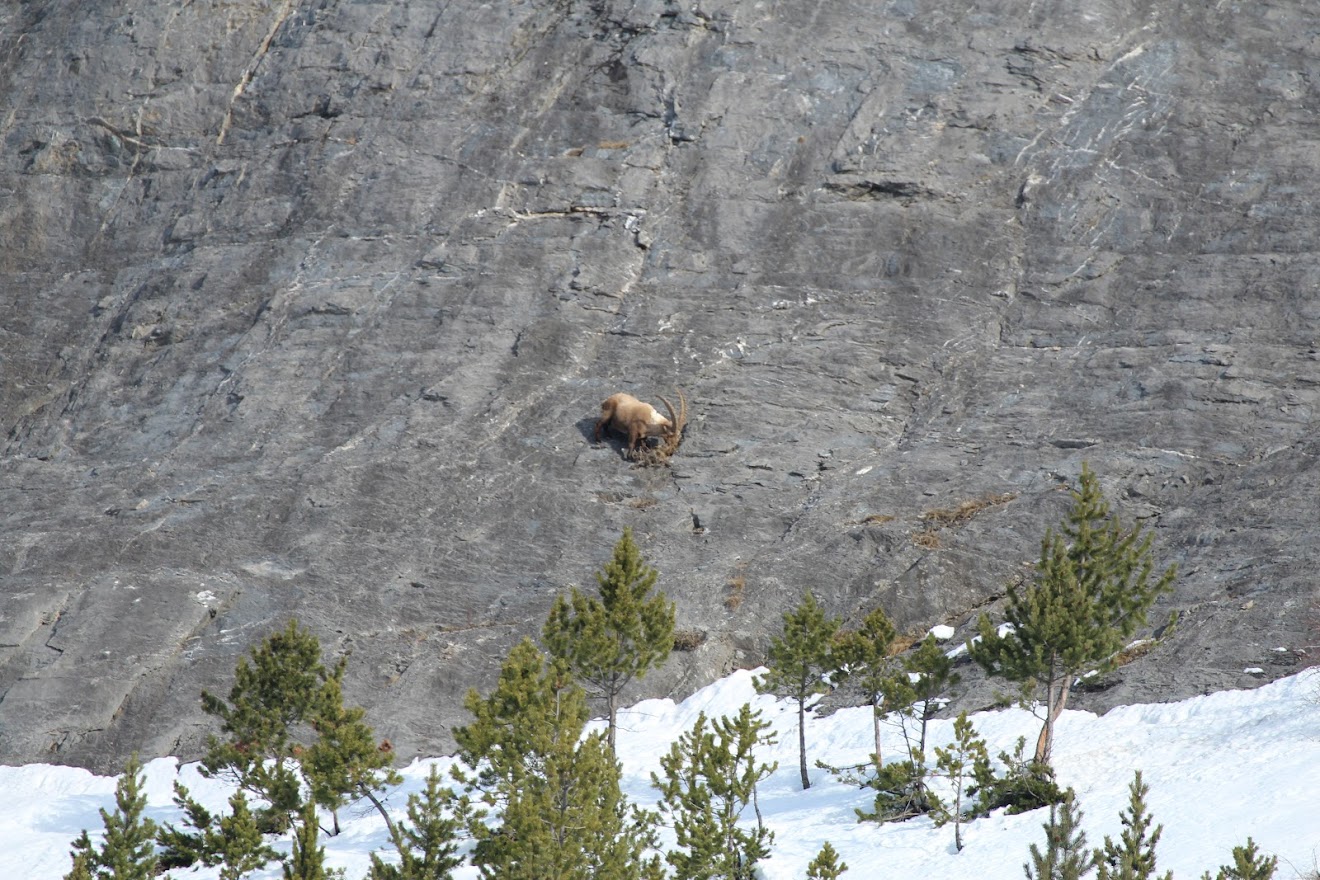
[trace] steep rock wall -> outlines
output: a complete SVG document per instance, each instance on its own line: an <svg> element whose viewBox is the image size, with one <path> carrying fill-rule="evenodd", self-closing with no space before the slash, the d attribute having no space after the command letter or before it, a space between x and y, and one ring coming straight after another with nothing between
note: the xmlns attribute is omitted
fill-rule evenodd
<svg viewBox="0 0 1320 880"><path fill-rule="evenodd" d="M970 0L864 2L600 0L423 3L286 0L166 4L36 0L0 10L0 411L5 436L0 464L0 759L114 767L131 750L194 756L208 728L197 693L227 690L237 656L292 615L314 628L329 652L352 650L348 693L405 755L446 749L467 686L486 686L511 642L537 630L556 591L586 583L628 524L678 604L679 626L706 637L633 694L681 693L732 667L756 662L781 613L807 589L849 618L882 603L905 629L968 621L1024 573L1084 459L1098 471L1117 510L1154 528L1161 561L1181 564L1177 592L1156 611L1184 614L1169 642L1080 699L1084 705L1178 697L1293 672L1314 650L1320 310L1316 175L1320 31L1304 0L1240 4ZM669 469L636 469L589 436L600 399L619 389L653 400L680 385L693 404L689 438ZM993 496L978 516L931 533L930 512Z"/></svg>

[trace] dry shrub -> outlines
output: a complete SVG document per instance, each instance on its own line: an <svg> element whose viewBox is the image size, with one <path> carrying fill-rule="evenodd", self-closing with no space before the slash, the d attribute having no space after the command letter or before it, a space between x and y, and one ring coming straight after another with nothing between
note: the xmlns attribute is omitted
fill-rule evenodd
<svg viewBox="0 0 1320 880"><path fill-rule="evenodd" d="M1148 653L1158 644L1159 640L1153 639L1141 639L1132 643L1114 655L1113 660L1115 666L1120 667L1128 664L1138 659Z"/></svg>
<svg viewBox="0 0 1320 880"><path fill-rule="evenodd" d="M932 550L939 549L941 545L937 532L932 528L922 532L913 534L913 543L924 549Z"/></svg>
<svg viewBox="0 0 1320 880"><path fill-rule="evenodd" d="M884 524L892 521L896 518L892 515L882 514L871 514L861 520L861 524Z"/></svg>
<svg viewBox="0 0 1320 880"><path fill-rule="evenodd" d="M978 514L988 508L1005 504L1017 498L1017 493L1004 493L997 495L993 494L965 501L953 508L939 508L930 510L920 515L919 519L932 523L934 528L953 527L964 524Z"/></svg>
<svg viewBox="0 0 1320 880"><path fill-rule="evenodd" d="M707 639L707 632L699 630L679 630L674 632L673 641L673 650L683 652L690 652L695 650L705 643Z"/></svg>
<svg viewBox="0 0 1320 880"><path fill-rule="evenodd" d="M925 632L919 631L910 631L908 632L896 635L888 650L889 656L895 656L908 650L925 638Z"/></svg>
<svg viewBox="0 0 1320 880"><path fill-rule="evenodd" d="M745 579L740 570L730 578L727 584L730 593L725 597L724 604L727 610L734 611L738 609L744 600L746 585Z"/></svg>

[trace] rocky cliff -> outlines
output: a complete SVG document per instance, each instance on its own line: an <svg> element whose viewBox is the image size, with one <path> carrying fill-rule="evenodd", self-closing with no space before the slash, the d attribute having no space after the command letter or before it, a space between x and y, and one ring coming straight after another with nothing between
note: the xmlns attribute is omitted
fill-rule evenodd
<svg viewBox="0 0 1320 880"><path fill-rule="evenodd" d="M292 615L316 631L328 652L352 651L347 693L405 756L447 749L467 686L486 686L513 640L538 630L553 596L568 583L589 584L625 525L657 568L692 644L632 695L680 694L730 668L756 663L782 612L807 589L850 620L879 603L906 629L968 622L1027 569L1085 459L1119 512L1153 529L1159 561L1181 566L1176 591L1155 612L1183 616L1165 644L1073 701L1092 708L1249 685L1308 665L1320 640L1315 619L1320 378L1320 27L1308 0L1168 4L1154 0L699 0L232 1L32 0L0 7L0 603L0 762L52 761L113 770L130 751L194 757L209 727L198 692L227 691L237 657ZM601 399L620 389L657 402L679 386L691 402L688 438L669 468L637 468L590 436Z"/></svg>

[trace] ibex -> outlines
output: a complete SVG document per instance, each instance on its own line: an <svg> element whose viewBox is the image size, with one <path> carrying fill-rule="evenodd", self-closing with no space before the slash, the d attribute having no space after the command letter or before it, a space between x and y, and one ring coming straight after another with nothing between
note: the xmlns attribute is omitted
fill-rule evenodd
<svg viewBox="0 0 1320 880"><path fill-rule="evenodd" d="M594 437L598 443L603 431L609 430L627 438L626 456L631 460L649 464L664 463L671 457L681 443L687 417L685 397L680 389L677 393L679 404L678 410L664 397L660 398L669 412L668 418L662 415L652 406L625 393L616 393L607 398L601 405L601 415L595 426ZM649 437L659 437L659 444L654 446L647 443Z"/></svg>

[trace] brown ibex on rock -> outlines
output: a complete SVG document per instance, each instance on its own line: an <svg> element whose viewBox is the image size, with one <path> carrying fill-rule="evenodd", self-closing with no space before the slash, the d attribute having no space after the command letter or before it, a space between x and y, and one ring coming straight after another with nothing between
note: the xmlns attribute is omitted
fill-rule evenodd
<svg viewBox="0 0 1320 880"><path fill-rule="evenodd" d="M649 404L624 393L613 394L602 403L600 418L595 425L594 438L598 443L603 431L612 431L627 438L626 458L644 464L665 464L681 444L687 417L685 397L680 389L677 393L679 404L677 409L664 397L660 398L669 413L667 418ZM651 445L646 441L653 436L659 438L658 445Z"/></svg>

